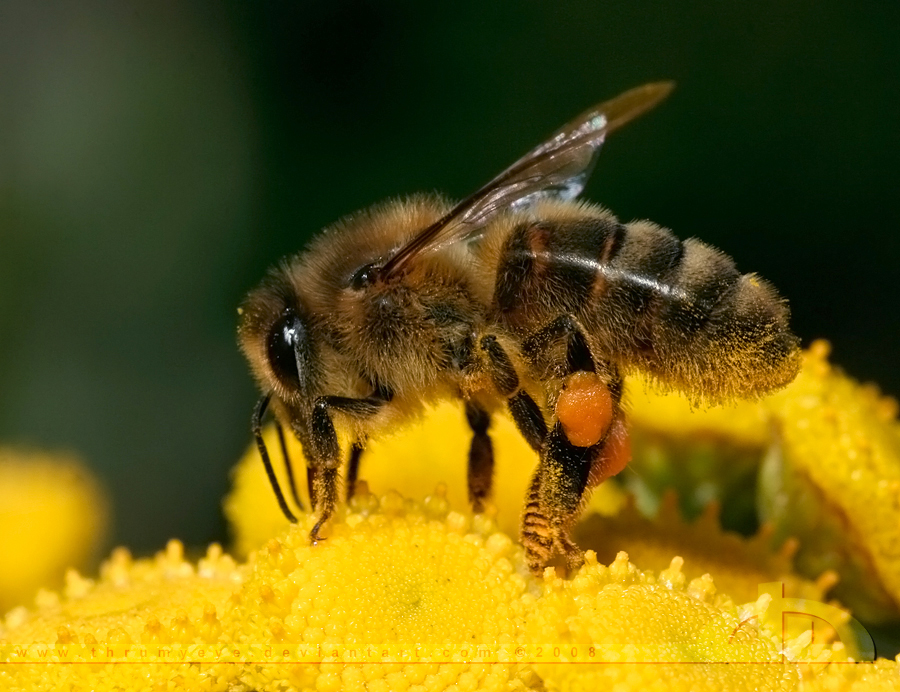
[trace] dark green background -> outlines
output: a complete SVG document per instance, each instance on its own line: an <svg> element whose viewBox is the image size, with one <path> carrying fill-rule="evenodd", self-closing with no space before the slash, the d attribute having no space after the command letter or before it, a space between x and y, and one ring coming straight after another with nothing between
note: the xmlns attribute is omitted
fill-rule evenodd
<svg viewBox="0 0 900 692"><path fill-rule="evenodd" d="M827 336L834 345L834 359L854 375L899 394L897 303L900 159L900 2L783 1L743 2L333 2L208 3L126 2L32 3L16 0L0 6L0 440L76 449L95 467L115 496L115 541L149 552L174 535L195 546L225 536L219 508L231 466L249 440L248 420L256 394L235 344L235 306L271 263L302 246L311 233L339 216L392 195L435 189L457 197L467 194L581 109L639 83L666 78L679 82L671 100L609 141L586 194L628 220L641 216L715 244L733 256L741 269L765 275L791 300L794 327L804 340Z"/></svg>

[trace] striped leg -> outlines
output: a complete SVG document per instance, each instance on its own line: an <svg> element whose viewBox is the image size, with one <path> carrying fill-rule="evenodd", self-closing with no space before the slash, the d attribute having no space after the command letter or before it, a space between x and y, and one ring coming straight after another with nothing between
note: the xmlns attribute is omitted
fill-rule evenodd
<svg viewBox="0 0 900 692"><path fill-rule="evenodd" d="M560 346L564 347L564 358L556 370L564 379L552 426L541 449L541 461L530 486L522 521L521 536L529 568L538 575L556 553L562 555L569 570L577 568L583 562L582 551L569 539L569 530L579 517L590 488L602 479L608 467L608 437L618 413L622 381L616 369L610 364L600 363L601 375L579 326L571 316L562 315L524 342L526 356L537 363L552 351L559 353ZM572 393L577 382L579 391L576 395ZM565 411L561 405L565 399L568 404Z"/></svg>

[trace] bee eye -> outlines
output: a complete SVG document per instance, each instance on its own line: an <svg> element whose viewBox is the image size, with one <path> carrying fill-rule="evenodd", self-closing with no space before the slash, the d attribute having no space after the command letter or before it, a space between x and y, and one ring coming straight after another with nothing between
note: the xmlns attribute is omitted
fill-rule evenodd
<svg viewBox="0 0 900 692"><path fill-rule="evenodd" d="M358 269L352 276L350 280L350 286L353 290L358 291L373 283L377 274L378 269L373 262Z"/></svg>
<svg viewBox="0 0 900 692"><path fill-rule="evenodd" d="M302 387L301 378L301 360L306 347L307 336L305 326L299 317L292 311L288 309L270 330L267 345L267 349L269 364L277 378L283 383L298 388Z"/></svg>

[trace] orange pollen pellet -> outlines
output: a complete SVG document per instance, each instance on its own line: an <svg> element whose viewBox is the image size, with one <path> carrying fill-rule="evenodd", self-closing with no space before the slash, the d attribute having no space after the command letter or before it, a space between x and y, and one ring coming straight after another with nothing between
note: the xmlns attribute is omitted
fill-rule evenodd
<svg viewBox="0 0 900 692"><path fill-rule="evenodd" d="M579 371L569 376L565 381L556 406L556 414L569 441L574 445L580 447L589 447L600 441L609 428L613 415L613 402L608 388L596 373Z"/></svg>
<svg viewBox="0 0 900 692"><path fill-rule="evenodd" d="M631 450L630 437L624 418L620 415L612 424L612 425L601 453L593 460L588 479L588 487L595 487L608 478L621 472L629 462L631 458Z"/></svg>

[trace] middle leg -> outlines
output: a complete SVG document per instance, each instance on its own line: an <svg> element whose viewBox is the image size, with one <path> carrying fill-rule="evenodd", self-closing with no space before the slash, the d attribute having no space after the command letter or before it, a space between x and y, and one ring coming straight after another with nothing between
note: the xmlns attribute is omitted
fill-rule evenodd
<svg viewBox="0 0 900 692"><path fill-rule="evenodd" d="M481 338L478 344L485 358L486 370L497 392L507 398L509 411L526 441L537 451L541 450L547 430L541 410L531 397L520 386L519 377L511 360L494 335L486 335ZM491 496L494 462L493 446L489 435L490 415L483 407L474 401L468 399L465 406L466 417L473 434L470 448L467 478L469 499L475 513L483 512L485 501Z"/></svg>
<svg viewBox="0 0 900 692"><path fill-rule="evenodd" d="M474 512L479 513L484 511L484 503L490 496L492 488L494 461L492 442L487 431L490 423L490 414L474 402L468 400L465 405L466 418L473 433L469 454L467 479L469 500Z"/></svg>

